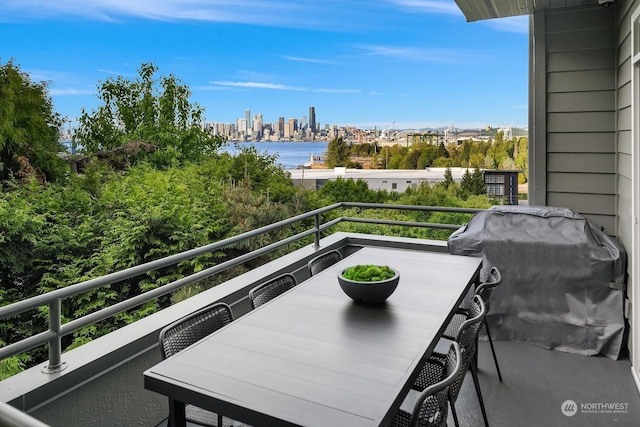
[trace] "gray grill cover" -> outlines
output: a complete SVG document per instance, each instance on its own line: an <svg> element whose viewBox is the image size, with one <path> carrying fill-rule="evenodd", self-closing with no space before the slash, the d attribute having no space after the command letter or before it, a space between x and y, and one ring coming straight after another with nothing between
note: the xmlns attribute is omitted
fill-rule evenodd
<svg viewBox="0 0 640 427"><path fill-rule="evenodd" d="M586 355L602 354L618 360L624 339L625 323L623 309L625 283L626 253L622 246L583 217L569 209L551 207L497 206L474 215L469 223L452 234L447 243L450 254L483 257L483 274L487 273L490 266L496 266L502 274L502 283L492 294L487 320L491 328L492 338L532 344L545 348Z"/></svg>

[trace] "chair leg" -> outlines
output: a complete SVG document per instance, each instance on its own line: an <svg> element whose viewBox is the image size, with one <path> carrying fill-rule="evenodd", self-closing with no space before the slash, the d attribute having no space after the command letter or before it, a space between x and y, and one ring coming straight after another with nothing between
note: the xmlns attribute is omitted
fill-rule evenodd
<svg viewBox="0 0 640 427"><path fill-rule="evenodd" d="M455 427L459 427L459 423L456 410L455 408L455 404L452 398L451 393L449 390L448 394L449 406L450 404L451 411L454 421Z"/></svg>
<svg viewBox="0 0 640 427"><path fill-rule="evenodd" d="M478 397L485 425L485 427L489 427L488 421L484 404L477 375L477 366L473 360L471 363L471 372L476 390Z"/></svg>
<svg viewBox="0 0 640 427"><path fill-rule="evenodd" d="M484 323L487 334L491 349L494 361L498 375L500 382L503 382L500 370L495 351L491 335L490 334L490 330L487 322Z"/></svg>

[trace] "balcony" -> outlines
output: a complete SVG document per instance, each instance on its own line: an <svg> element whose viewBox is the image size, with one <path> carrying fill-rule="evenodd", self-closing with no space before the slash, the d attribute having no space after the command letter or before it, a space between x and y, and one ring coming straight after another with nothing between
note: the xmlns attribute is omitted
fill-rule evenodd
<svg viewBox="0 0 640 427"><path fill-rule="evenodd" d="M19 410L15 411L0 402L0 425L38 425L36 420L51 426L117 425L122 426L153 426L165 424L168 410L166 397L143 389L143 372L160 361L158 335L163 326L213 302L221 301L231 305L236 319L249 311L248 291L263 280L287 272L294 274L299 282L308 278L306 263L321 252L338 249L346 256L368 246L400 248L409 250L447 252L446 241L441 241L330 231L341 222L363 222L402 226L457 229L459 225L419 223L399 223L381 220L341 217L324 223L320 220L325 213L346 207L397 209L475 213L469 209L340 203L208 246L60 290L54 293L0 308L0 319L30 309L34 305L50 305L51 318L49 331L0 349L0 357L6 357L44 343L49 346L50 361L0 382L0 400ZM495 342L504 382L498 381L487 342L480 342L479 357L480 380L490 424L494 426L566 425L635 425L640 414L640 397L631 374L631 363L626 355L615 361L605 357L586 357L503 340ZM62 325L56 316L55 307L60 300L99 286L136 276L141 272L163 267L290 224L314 218L314 225L302 233L142 295L148 300L170 292L298 240L313 237L314 242L150 316L68 352L60 353L60 337L140 303L137 299L122 306L109 308ZM483 425L471 379L467 378L456 406L462 426ZM576 413L570 417L561 411L566 401L576 402Z"/></svg>

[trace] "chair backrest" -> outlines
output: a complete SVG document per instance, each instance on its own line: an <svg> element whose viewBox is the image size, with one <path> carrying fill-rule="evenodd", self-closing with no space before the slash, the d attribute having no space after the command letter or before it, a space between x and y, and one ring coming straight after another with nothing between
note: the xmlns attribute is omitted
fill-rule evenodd
<svg viewBox="0 0 640 427"><path fill-rule="evenodd" d="M476 289L475 294L480 296L485 304L487 312L489 310L490 298L492 293L495 288L501 284L501 276L500 272L497 267L493 266L490 270L486 278Z"/></svg>
<svg viewBox="0 0 640 427"><path fill-rule="evenodd" d="M466 373L468 368L474 357L476 350L476 344L479 333L485 319L486 313L486 307L482 298L478 295L474 295L473 299L467 313L467 319L461 325L458 331L455 341L459 344L460 348L462 363L462 371L451 386L449 391L452 403L456 400Z"/></svg>
<svg viewBox="0 0 640 427"><path fill-rule="evenodd" d="M162 329L159 339L161 351L163 359L168 357L178 352L214 332L224 326L232 322L233 316L231 308L226 303L216 303L201 309L176 321Z"/></svg>
<svg viewBox="0 0 640 427"><path fill-rule="evenodd" d="M297 281L293 275L289 273L286 273L261 284L255 287L249 291L249 298L252 310L278 296L297 285Z"/></svg>
<svg viewBox="0 0 640 427"><path fill-rule="evenodd" d="M318 256L309 261L307 265L309 271L312 276L334 264L341 260L342 260L342 254L337 250L333 250Z"/></svg>
<svg viewBox="0 0 640 427"><path fill-rule="evenodd" d="M453 342L447 355L445 360L432 357L426 363L437 363L442 365L442 370L435 370L442 373L441 378L432 385L423 390L416 400L410 422L411 427L417 426L426 427L441 427L446 426L448 411L448 397L449 389L460 375L462 368L462 362L461 351L458 343Z"/></svg>
<svg viewBox="0 0 640 427"><path fill-rule="evenodd" d="M477 337L485 319L486 311L486 306L482 297L476 294L473 298L471 303L467 311L467 318L460 326L456 335L455 341L458 342L463 349L470 346L475 346Z"/></svg>

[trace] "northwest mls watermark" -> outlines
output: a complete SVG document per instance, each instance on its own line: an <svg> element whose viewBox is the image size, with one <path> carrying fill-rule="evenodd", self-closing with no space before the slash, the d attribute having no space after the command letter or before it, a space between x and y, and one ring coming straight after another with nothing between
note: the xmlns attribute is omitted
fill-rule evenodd
<svg viewBox="0 0 640 427"><path fill-rule="evenodd" d="M564 415L568 417L574 416L578 413L585 414L623 414L628 413L628 402L587 402L578 404L572 400L565 400L561 406L561 410Z"/></svg>

